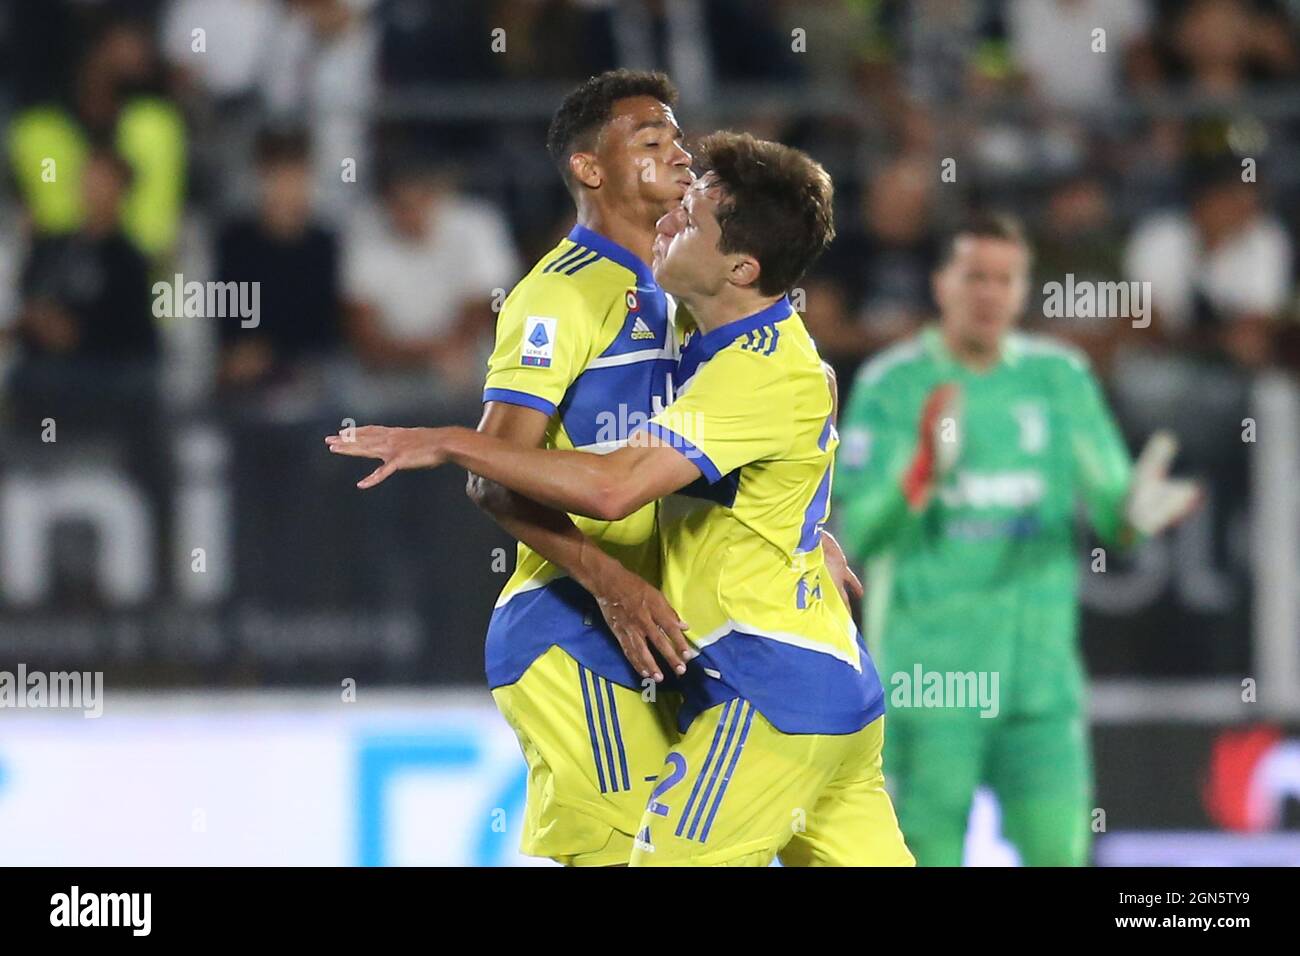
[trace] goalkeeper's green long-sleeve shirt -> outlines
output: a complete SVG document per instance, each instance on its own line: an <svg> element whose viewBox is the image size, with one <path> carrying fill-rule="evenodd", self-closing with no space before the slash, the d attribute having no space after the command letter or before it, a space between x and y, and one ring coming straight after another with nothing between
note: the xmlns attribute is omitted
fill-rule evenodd
<svg viewBox="0 0 1300 956"><path fill-rule="evenodd" d="M935 327L882 353L859 372L840 424L841 445L836 469L834 511L842 544L852 560L867 564L867 619L863 626L888 688L889 675L921 665L926 671L999 671L1003 714L1078 707L1084 682L1077 647L1077 592L1082 553L1076 526L1077 504L1083 501L1090 521L1105 544L1116 542L1132 467L1130 456L1083 354L1050 339L1016 332L1007 337L1000 361L986 372L975 372L953 360ZM900 481L915 451L921 407L931 391L944 382L957 382L962 389L958 458L922 514L909 511Z"/></svg>

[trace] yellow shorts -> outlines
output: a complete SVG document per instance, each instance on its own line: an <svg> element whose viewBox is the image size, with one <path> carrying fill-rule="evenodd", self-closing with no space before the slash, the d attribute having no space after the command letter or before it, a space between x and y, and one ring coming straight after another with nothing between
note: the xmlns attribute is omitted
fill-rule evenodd
<svg viewBox="0 0 1300 956"><path fill-rule="evenodd" d="M915 861L905 845L882 777L883 716L851 735L789 735L776 730L748 701L737 699L709 709L697 717L675 749L667 755L647 807L631 859L632 866L687 865L769 865L777 855L786 866L913 866Z"/></svg>
<svg viewBox="0 0 1300 956"><path fill-rule="evenodd" d="M516 733L529 769L521 851L529 855L549 857L565 865L586 866L627 865L634 837L663 757L679 739L672 716L678 698L661 692L652 695L617 685L582 666L561 647L553 646L529 666L518 682L492 690L499 710Z"/></svg>

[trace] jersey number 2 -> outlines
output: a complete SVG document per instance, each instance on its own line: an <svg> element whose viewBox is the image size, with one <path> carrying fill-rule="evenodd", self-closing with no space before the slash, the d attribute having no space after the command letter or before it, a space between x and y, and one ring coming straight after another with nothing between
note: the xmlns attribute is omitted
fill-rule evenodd
<svg viewBox="0 0 1300 956"><path fill-rule="evenodd" d="M657 783L650 796L648 810L654 814L666 817L670 812L670 807L658 799L679 783L687 774L687 764L685 759L681 754L673 752L668 754L666 758L666 763L672 766L672 771L661 781Z"/></svg>

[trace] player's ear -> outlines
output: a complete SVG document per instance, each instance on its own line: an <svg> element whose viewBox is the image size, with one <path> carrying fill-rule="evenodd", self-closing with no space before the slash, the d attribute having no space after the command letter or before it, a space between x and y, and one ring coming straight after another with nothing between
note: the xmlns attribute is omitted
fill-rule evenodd
<svg viewBox="0 0 1300 956"><path fill-rule="evenodd" d="M599 188L603 180L603 174L595 154L586 152L575 152L570 155L568 163L570 172L575 182L592 189Z"/></svg>
<svg viewBox="0 0 1300 956"><path fill-rule="evenodd" d="M761 270L758 260L752 256L741 254L734 257L729 274L729 280L735 285L742 287L754 286L758 282Z"/></svg>

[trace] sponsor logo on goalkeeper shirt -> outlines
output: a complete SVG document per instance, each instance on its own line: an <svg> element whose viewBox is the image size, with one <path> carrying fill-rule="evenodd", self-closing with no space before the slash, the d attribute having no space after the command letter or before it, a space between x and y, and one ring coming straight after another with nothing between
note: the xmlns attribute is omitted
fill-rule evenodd
<svg viewBox="0 0 1300 956"><path fill-rule="evenodd" d="M944 533L948 538L970 541L997 539L1024 539L1034 537L1041 533L1043 525L1041 518L1035 513L1026 513L1003 518L965 517L951 519L944 523Z"/></svg>
<svg viewBox="0 0 1300 956"><path fill-rule="evenodd" d="M980 473L962 469L955 472L938 490L938 498L949 508L971 507L976 508L1027 508L1043 500L1046 490L1046 482L1040 471L1033 470Z"/></svg>

